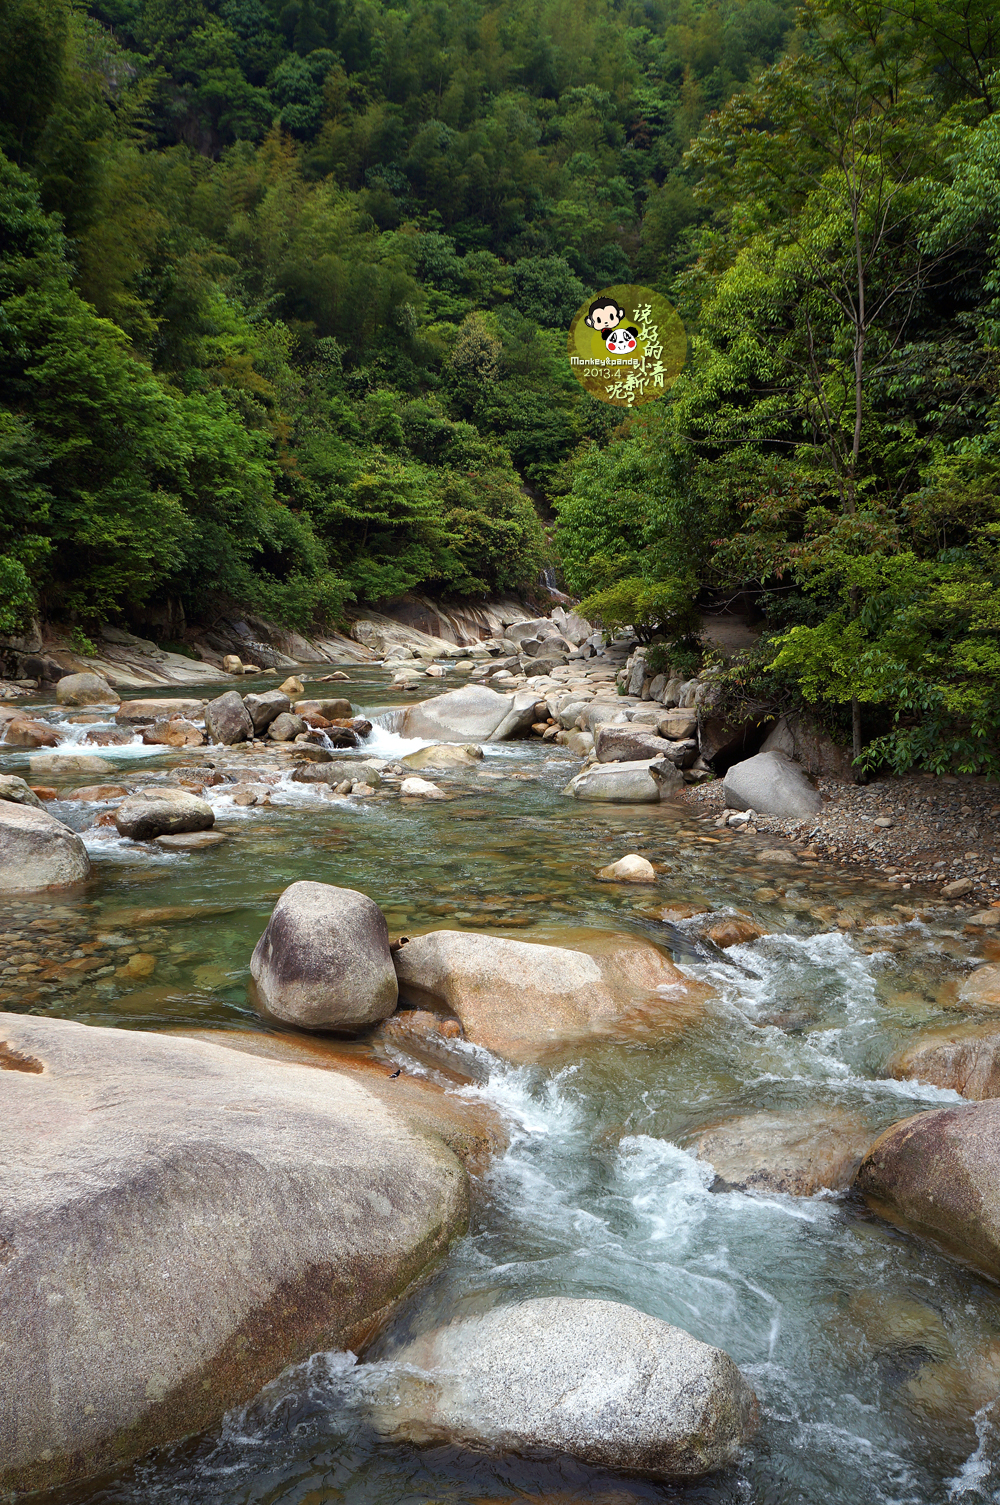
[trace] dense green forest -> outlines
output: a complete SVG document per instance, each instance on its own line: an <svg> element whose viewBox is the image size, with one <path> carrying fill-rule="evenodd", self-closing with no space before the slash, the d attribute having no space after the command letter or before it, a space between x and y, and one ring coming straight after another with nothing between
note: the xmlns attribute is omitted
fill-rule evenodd
<svg viewBox="0 0 1000 1505"><path fill-rule="evenodd" d="M821 0L797 11L788 0L402 0L396 7L367 0L4 0L0 23L0 632L15 633L33 611L81 625L201 613L226 600L302 629L412 588L466 596L529 585L548 562L608 625L633 623L676 665L700 661L699 611L736 598L763 623L761 646L728 676L733 703L819 706L874 764L993 767L1000 715L1000 446L997 369L1000 138L995 111L1000 25L986 0ZM625 414L588 396L569 373L565 340L571 314L598 287L639 280L674 300L691 334L688 367L664 399Z"/></svg>

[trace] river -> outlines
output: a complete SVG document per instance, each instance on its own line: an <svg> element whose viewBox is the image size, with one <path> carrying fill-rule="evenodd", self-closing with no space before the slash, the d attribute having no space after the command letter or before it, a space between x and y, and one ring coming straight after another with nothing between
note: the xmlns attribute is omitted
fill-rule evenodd
<svg viewBox="0 0 1000 1505"><path fill-rule="evenodd" d="M689 1151L701 1126L758 1109L843 1108L861 1116L873 1132L919 1109L959 1101L955 1093L888 1078L887 1058L915 1029L947 1022L949 988L984 951L945 917L927 922L900 905L899 888L825 868L763 862L748 838L710 831L679 804L633 807L585 805L560 794L578 760L562 749L530 741L490 747L481 766L446 780L453 802L329 799L283 780L265 808L234 806L231 785L208 789L226 844L186 855L121 841L110 828L92 828L95 805L60 799L48 808L86 834L96 878L79 896L38 896L5 904L0 943L28 955L36 944L101 964L47 983L31 1005L36 1011L116 1027L261 1029L246 999L249 956L283 887L303 877L364 890L384 908L392 936L446 924L532 940L583 927L616 928L665 944L659 907L696 905L751 914L769 934L708 958L671 931L674 959L716 994L705 1019L678 1037L599 1045L560 1068L511 1067L466 1044L473 1084L450 1089L484 1097L508 1122L511 1145L476 1186L473 1227L430 1281L411 1295L365 1360L386 1363L404 1337L461 1313L532 1295L571 1294L625 1301L729 1351L759 1393L765 1420L752 1450L733 1472L684 1488L658 1486L564 1461L546 1463L387 1444L366 1429L360 1369L346 1355L315 1355L211 1434L161 1451L116 1476L46 1496L46 1505L387 1505L679 1501L721 1505L930 1505L1000 1500L1000 1471L992 1400L1000 1382L1000 1290L915 1238L883 1223L852 1195L791 1196L712 1190L713 1170ZM402 702L382 669L354 667L344 692L371 718ZM656 891L595 882L597 867L637 850L661 867ZM91 749L122 772L203 762L203 757L132 746ZM413 747L378 725L362 753L392 758ZM147 977L124 978L115 961L138 950L155 960ZM0 757L3 771L27 772L28 753ZM98 777L45 775L62 790ZM31 706L55 721L66 713Z"/></svg>

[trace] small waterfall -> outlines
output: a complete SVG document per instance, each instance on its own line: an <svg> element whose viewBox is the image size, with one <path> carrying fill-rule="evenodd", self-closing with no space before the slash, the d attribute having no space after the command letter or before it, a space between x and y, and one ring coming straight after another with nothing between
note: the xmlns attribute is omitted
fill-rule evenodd
<svg viewBox="0 0 1000 1505"><path fill-rule="evenodd" d="M558 591L556 572L553 566L544 566L540 572L540 583L546 588L552 591Z"/></svg>
<svg viewBox="0 0 1000 1505"><path fill-rule="evenodd" d="M388 709L373 719L373 725L380 727L391 733L400 733L404 725L407 712L409 708L405 706Z"/></svg>

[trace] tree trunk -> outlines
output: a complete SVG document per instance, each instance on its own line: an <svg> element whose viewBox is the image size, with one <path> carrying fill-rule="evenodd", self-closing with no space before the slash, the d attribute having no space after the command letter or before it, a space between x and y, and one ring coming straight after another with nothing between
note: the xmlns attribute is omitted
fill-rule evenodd
<svg viewBox="0 0 1000 1505"><path fill-rule="evenodd" d="M855 760L860 757L862 749L861 716L861 705L856 695L851 701L852 723L852 755ZM866 781L861 768L855 767L854 772L855 782L862 783Z"/></svg>

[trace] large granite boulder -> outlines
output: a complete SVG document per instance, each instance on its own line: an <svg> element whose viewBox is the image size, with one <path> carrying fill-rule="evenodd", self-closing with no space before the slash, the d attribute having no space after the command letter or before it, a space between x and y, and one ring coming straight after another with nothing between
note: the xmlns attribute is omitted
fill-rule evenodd
<svg viewBox="0 0 1000 1505"><path fill-rule="evenodd" d="M394 1439L422 1443L449 1443L516 1453L556 1450L595 1465L644 1475L663 1481L695 1478L732 1465L758 1429L759 1411L756 1396L728 1354L660 1320L619 1303L566 1297L538 1298L466 1318L418 1338L396 1354L383 1399L372 1409L375 1429Z"/></svg>
<svg viewBox="0 0 1000 1505"><path fill-rule="evenodd" d="M254 728L251 715L238 692L232 689L205 705L204 714L206 731L211 742L224 745L233 745L253 738Z"/></svg>
<svg viewBox="0 0 1000 1505"><path fill-rule="evenodd" d="M292 782L335 785L345 782L363 782L377 788L382 781L380 769L368 760L332 759L330 753L325 753L324 760L306 762L296 765L291 775ZM295 748L297 754L301 749Z"/></svg>
<svg viewBox="0 0 1000 1505"><path fill-rule="evenodd" d="M5 774L0 774L0 801L31 806L37 809L44 809L43 803L33 791L24 779L17 775Z"/></svg>
<svg viewBox="0 0 1000 1505"><path fill-rule="evenodd" d="M281 895L251 959L251 971L262 1006L271 1017L300 1028L352 1033L387 1018L396 1008L398 989L390 951L387 925L381 910L369 897L354 890L302 880L289 886Z"/></svg>
<svg viewBox="0 0 1000 1505"><path fill-rule="evenodd" d="M843 1109L833 1106L782 1112L756 1112L703 1129L696 1142L697 1157L713 1164L719 1188L778 1192L801 1197L811 1196L821 1189L847 1191L874 1136L863 1120Z"/></svg>
<svg viewBox="0 0 1000 1505"><path fill-rule="evenodd" d="M23 715L5 722L3 740L9 746L35 749L58 746L62 740L62 735L45 722Z"/></svg>
<svg viewBox="0 0 1000 1505"><path fill-rule="evenodd" d="M120 835L135 841L149 841L161 836L208 830L214 825L215 816L212 806L205 800L185 789L163 785L156 785L136 792L123 800L114 813L115 825Z"/></svg>
<svg viewBox="0 0 1000 1505"><path fill-rule="evenodd" d="M97 704L118 704L120 697L117 691L100 675L90 671L62 676L56 684L56 699L59 704L74 706Z"/></svg>
<svg viewBox="0 0 1000 1505"><path fill-rule="evenodd" d="M468 1039L509 1060L529 1063L557 1050L602 1038L660 1037L678 1030L700 1014L707 989L690 981L650 943L615 932L586 931L582 934L587 950L522 942L491 935L439 930L405 942L393 954L401 993L412 1003L457 1016Z"/></svg>
<svg viewBox="0 0 1000 1505"><path fill-rule="evenodd" d="M250 716L255 736L262 736L274 720L280 715L290 711L290 699L278 689L261 693L252 693L243 697L244 706Z"/></svg>
<svg viewBox="0 0 1000 1505"><path fill-rule="evenodd" d="M648 758L643 760L594 764L585 768L572 779L563 792L578 799L616 803L649 803L660 802L661 786L651 772ZM678 775L678 783L683 782Z"/></svg>
<svg viewBox="0 0 1000 1505"><path fill-rule="evenodd" d="M724 794L726 806L740 810L752 809L759 814L792 817L807 817L818 812L822 806L822 798L802 769L782 752L772 751L758 754L732 766L724 777Z"/></svg>
<svg viewBox="0 0 1000 1505"><path fill-rule="evenodd" d="M481 685L468 685L407 707L395 729L404 737L425 739L434 741L479 742L492 740L513 709L514 695L500 693Z"/></svg>
<svg viewBox="0 0 1000 1505"><path fill-rule="evenodd" d="M861 1164L855 1184L873 1210L889 1220L923 1234L1000 1281L1000 1129L1000 1098L921 1113L895 1124L874 1142Z"/></svg>
<svg viewBox="0 0 1000 1505"><path fill-rule="evenodd" d="M0 1013L0 1140L17 1151L0 1157L0 1247L5 1318L0 1324L0 1491L31 1491L119 1466L151 1448L216 1424L227 1409L246 1400L286 1365L319 1350L358 1348L405 1289L439 1257L467 1219L467 1175L451 1151L356 1083L331 1072L259 1059L200 1041Z"/></svg>
<svg viewBox="0 0 1000 1505"><path fill-rule="evenodd" d="M0 800L0 892L21 892L72 884L90 877L91 865L84 843L78 835L42 809L26 802L5 799Z"/></svg>
<svg viewBox="0 0 1000 1505"><path fill-rule="evenodd" d="M599 763L649 761L672 753L673 744L660 736L652 726L633 722L622 725L610 724L600 724L595 731L595 752Z"/></svg>

